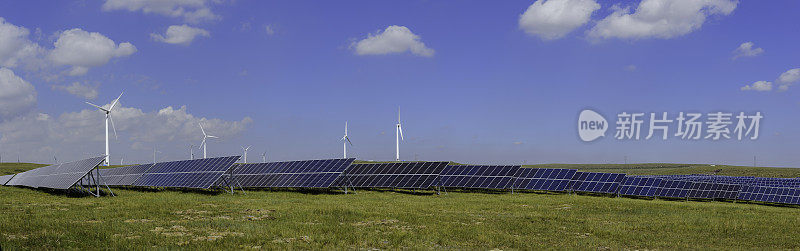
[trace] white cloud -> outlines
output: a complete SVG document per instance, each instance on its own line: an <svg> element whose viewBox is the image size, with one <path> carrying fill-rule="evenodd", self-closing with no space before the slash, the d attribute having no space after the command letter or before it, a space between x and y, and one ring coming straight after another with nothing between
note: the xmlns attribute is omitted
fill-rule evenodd
<svg viewBox="0 0 800 251"><path fill-rule="evenodd" d="M152 160L152 147L157 144L159 151L164 151L163 155L171 155L178 159L188 158L184 152L189 144L197 145L203 136L197 124L202 122L204 127L209 133L220 137L221 141L239 136L252 124L252 118L246 117L238 121L228 121L215 118L198 117L187 112L185 106L178 109L166 107L157 111L147 112L137 108L127 107L121 104L111 112L120 139L112 141L112 161L116 163L121 156L140 163ZM34 112L0 123L0 145L13 146L22 154L23 160L47 163L52 160L52 154L57 151L60 159L75 160L102 153L104 137L103 113L91 108L87 108L78 112L69 112L56 116ZM209 147L209 155L218 155L222 149Z"/></svg>
<svg viewBox="0 0 800 251"><path fill-rule="evenodd" d="M5 67L14 67L18 66L20 62L37 56L43 50L37 44L28 39L30 33L28 29L6 22L4 18L0 17L0 66Z"/></svg>
<svg viewBox="0 0 800 251"><path fill-rule="evenodd" d="M746 91L771 91L772 89L772 82L766 81L757 81L750 85L746 85L740 88L741 90Z"/></svg>
<svg viewBox="0 0 800 251"><path fill-rule="evenodd" d="M29 111L36 103L36 95L35 87L15 74L12 70L5 68L0 68L0 121L8 120Z"/></svg>
<svg viewBox="0 0 800 251"><path fill-rule="evenodd" d="M88 99L93 99L97 98L98 94L97 88L95 86L91 86L87 84L82 84L76 81L69 85L53 85L52 88L54 90L58 90L65 91L70 94L83 98Z"/></svg>
<svg viewBox="0 0 800 251"><path fill-rule="evenodd" d="M383 32L378 31L378 34L369 34L367 38L351 44L351 48L354 47L356 55L382 55L394 53L402 53L408 51L415 55L429 57L433 56L435 52L433 49L427 47L421 40L419 36L411 32L407 27L403 26L392 25L387 27Z"/></svg>
<svg viewBox="0 0 800 251"><path fill-rule="evenodd" d="M528 7L526 11L519 17L519 27L528 34L538 36L546 40L559 39L575 29L587 23L590 19L592 13L602 7L593 0L538 0Z"/></svg>
<svg viewBox="0 0 800 251"><path fill-rule="evenodd" d="M754 43L752 42L746 42L741 44L738 48L733 51L734 57L733 55L733 59L736 59L740 57L751 57L759 55L763 53L765 51L761 48L754 48Z"/></svg>
<svg viewBox="0 0 800 251"><path fill-rule="evenodd" d="M637 66L632 64L630 65L628 65L624 67L625 70L631 72L635 71L637 70Z"/></svg>
<svg viewBox="0 0 800 251"><path fill-rule="evenodd" d="M778 88L779 91L787 91L791 85L792 85L800 80L800 68L796 68L788 70L780 75L777 81L780 84Z"/></svg>
<svg viewBox="0 0 800 251"><path fill-rule="evenodd" d="M146 14L153 13L171 17L178 17L183 18L185 22L195 23L219 19L219 17L212 12L209 7L210 0L106 0L102 7L103 11L125 10L133 12L141 11Z"/></svg>
<svg viewBox="0 0 800 251"><path fill-rule="evenodd" d="M166 32L165 36L158 34L152 33L151 36L154 40L166 43L173 44L188 45L198 36L210 37L210 33L203 29L187 26L189 25L175 25L169 26Z"/></svg>
<svg viewBox="0 0 800 251"><path fill-rule="evenodd" d="M796 68L788 70L780 75L778 81L782 83L792 83L797 82L800 78L800 68Z"/></svg>
<svg viewBox="0 0 800 251"><path fill-rule="evenodd" d="M631 13L630 8L617 8L613 13L598 22L587 34L593 38L612 38L633 39L656 38L666 39L684 35L701 28L707 17L714 15L730 15L737 6L737 0L642 0L635 11Z"/></svg>
<svg viewBox="0 0 800 251"><path fill-rule="evenodd" d="M58 65L67 65L73 67L69 73L71 75L82 75L86 73L90 67L100 66L108 63L110 59L117 57L123 57L128 56L138 51L133 45L127 42L117 45L114 41L99 33L95 32L88 32L77 28L61 32L57 40L54 44L55 48L50 52L48 56L51 61Z"/></svg>

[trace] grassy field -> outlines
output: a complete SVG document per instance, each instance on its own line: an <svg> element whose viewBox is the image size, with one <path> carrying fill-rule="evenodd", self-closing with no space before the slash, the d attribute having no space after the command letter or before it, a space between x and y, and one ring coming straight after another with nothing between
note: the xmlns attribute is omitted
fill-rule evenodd
<svg viewBox="0 0 800 251"><path fill-rule="evenodd" d="M653 200L566 194L455 192L437 196L430 193L415 194L399 191L359 191L355 194L321 191L250 191L234 194L193 191L116 189L117 197L78 197L62 193L15 187L0 187L0 246L4 249L98 249L164 248L171 249L362 249L536 249L540 248L583 249L800 249L800 236L795 232L800 224L800 208L743 203ZM707 170L703 166L646 164L642 166L612 166L605 170L602 166L570 167L584 170L633 173L666 174ZM731 174L776 174L781 177L798 176L794 170L716 166ZM0 164L1 173L20 167L15 164Z"/></svg>

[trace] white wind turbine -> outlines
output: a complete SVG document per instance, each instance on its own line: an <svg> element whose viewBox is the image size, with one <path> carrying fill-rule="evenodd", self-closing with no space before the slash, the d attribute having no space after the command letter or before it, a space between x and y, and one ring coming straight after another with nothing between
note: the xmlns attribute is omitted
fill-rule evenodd
<svg viewBox="0 0 800 251"><path fill-rule="evenodd" d="M248 146L246 147L243 146L241 147L244 152L243 159L243 163L247 163L247 152L251 146Z"/></svg>
<svg viewBox="0 0 800 251"><path fill-rule="evenodd" d="M207 143L206 143L208 138L218 138L217 136L207 135L202 126L202 124L198 123L204 136L202 141L200 145L203 149L203 158L207 158L207 153L206 149Z"/></svg>
<svg viewBox="0 0 800 251"><path fill-rule="evenodd" d="M348 132L347 121L345 124L344 135L342 139L341 140L343 141L344 153L344 158L347 158L347 146L348 142L351 146L353 145L348 136Z"/></svg>
<svg viewBox="0 0 800 251"><path fill-rule="evenodd" d="M124 92L119 95L117 99L114 100L108 109L99 106L86 101L87 105L88 104L95 107L101 111L105 112L105 165L108 166L110 165L109 140L109 121L111 121L111 124L114 131L115 139L117 136L113 120L111 117L111 112L120 99Z"/></svg>
<svg viewBox="0 0 800 251"><path fill-rule="evenodd" d="M403 137L402 129L400 119L400 110L398 106L398 120L396 126L396 161L400 161L399 145L401 140L404 140Z"/></svg>
<svg viewBox="0 0 800 251"><path fill-rule="evenodd" d="M266 151L264 151L261 156L262 156L262 163L266 163Z"/></svg>

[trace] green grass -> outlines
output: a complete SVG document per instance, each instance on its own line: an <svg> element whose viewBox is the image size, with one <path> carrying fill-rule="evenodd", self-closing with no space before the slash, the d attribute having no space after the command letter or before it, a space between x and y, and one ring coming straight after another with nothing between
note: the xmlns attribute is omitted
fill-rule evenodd
<svg viewBox="0 0 800 251"><path fill-rule="evenodd" d="M152 191L116 189L117 197L75 197L64 194L17 187L0 187L0 246L5 249L123 249L156 247L170 249L372 249L552 249L800 249L800 236L795 231L800 224L800 208L743 203L631 199L568 194L451 192L445 195L411 194L401 192L360 190L355 194L301 192L297 191L250 191L235 194L166 190ZM679 166L630 168L617 167L632 172L678 172ZM734 173L764 172L791 175L791 170L731 168ZM583 170L602 171L602 166L587 166ZM9 164L0 164L0 170L10 169ZM693 170L706 170L701 167L689 166Z"/></svg>

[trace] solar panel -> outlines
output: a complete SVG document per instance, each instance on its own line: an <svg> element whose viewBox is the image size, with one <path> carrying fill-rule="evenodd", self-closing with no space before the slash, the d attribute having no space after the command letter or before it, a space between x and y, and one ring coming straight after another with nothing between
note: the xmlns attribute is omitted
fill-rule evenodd
<svg viewBox="0 0 800 251"><path fill-rule="evenodd" d="M690 198L695 198L712 199L720 197L721 188L720 190L720 184L711 183L703 182L692 182L688 190L687 197Z"/></svg>
<svg viewBox="0 0 800 251"><path fill-rule="evenodd" d="M603 193L607 193L612 194L617 193L620 184L623 180L625 178L625 174L613 173L591 173L587 172L586 177L582 180L580 184L576 184L576 187L573 187L573 191L586 192Z"/></svg>
<svg viewBox="0 0 800 251"><path fill-rule="evenodd" d="M573 176L568 183L567 188L567 190L573 190L579 186L587 177L589 173L585 172L583 172L577 171Z"/></svg>
<svg viewBox="0 0 800 251"><path fill-rule="evenodd" d="M8 181L14 177L14 174L10 174L12 175L8 175L0 176L0 185L5 185Z"/></svg>
<svg viewBox="0 0 800 251"><path fill-rule="evenodd" d="M233 174L234 179L243 187L284 187L307 188L329 188L344 170L356 159L352 158L346 159L333 159L292 161L248 164L241 164L234 167Z"/></svg>
<svg viewBox="0 0 800 251"><path fill-rule="evenodd" d="M659 184L659 188L657 192L657 197L678 198L686 198L691 184L690 182L681 180L664 180Z"/></svg>
<svg viewBox="0 0 800 251"><path fill-rule="evenodd" d="M223 157L189 160L166 162L156 163L131 185L135 186L166 187L171 187L194 188L207 189L216 184L223 174L225 174L240 157L238 156L232 156L228 157Z"/></svg>
<svg viewBox="0 0 800 251"><path fill-rule="evenodd" d="M16 175L7 183L7 185L24 186L38 188L69 189L100 164L105 157L101 156L82 160L48 166L30 170Z"/></svg>
<svg viewBox="0 0 800 251"><path fill-rule="evenodd" d="M442 170L447 166L448 162L403 162L401 163L359 164L353 164L342 173L333 185L339 187L395 188L426 189L431 187L437 179Z"/></svg>
<svg viewBox="0 0 800 251"><path fill-rule="evenodd" d="M111 186L130 186L150 168L154 165L152 164L144 164L142 165L138 165L122 167L106 169L100 169L100 174L102 178L106 185Z"/></svg>
<svg viewBox="0 0 800 251"><path fill-rule="evenodd" d="M618 194L620 195L637 196L651 197L655 196L662 179L645 177L633 176L626 176L620 187Z"/></svg>
<svg viewBox="0 0 800 251"><path fill-rule="evenodd" d="M781 187L746 186L743 186L738 195L738 200L743 200L767 202L800 205L800 189L795 188Z"/></svg>
<svg viewBox="0 0 800 251"><path fill-rule="evenodd" d="M520 168L520 166L476 165L450 165L445 167L439 176L440 182L440 186L445 187L470 188L497 189L505 189L509 188L513 185L514 175Z"/></svg>
<svg viewBox="0 0 800 251"><path fill-rule="evenodd" d="M516 179L513 186L516 189L540 190L547 191L563 191L569 189L571 180L578 171L574 169L560 169L538 168L520 168L518 172L515 175Z"/></svg>

